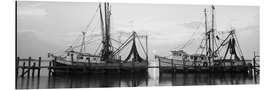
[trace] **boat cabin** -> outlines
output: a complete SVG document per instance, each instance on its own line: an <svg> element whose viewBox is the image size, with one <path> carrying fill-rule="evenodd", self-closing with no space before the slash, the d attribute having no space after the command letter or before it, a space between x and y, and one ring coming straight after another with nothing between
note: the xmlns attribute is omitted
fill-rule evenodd
<svg viewBox="0 0 270 90"><path fill-rule="evenodd" d="M66 59L67 61L71 61L73 56L73 61L76 62L85 62L98 63L102 63L101 58L100 60L100 56L89 54L91 53L81 53L73 51L68 51L70 52L66 52Z"/></svg>
<svg viewBox="0 0 270 90"><path fill-rule="evenodd" d="M201 61L206 60L206 56L205 55L197 54L189 54L187 53L183 50L179 50L175 51L171 51L172 55L172 59L178 60L193 61Z"/></svg>

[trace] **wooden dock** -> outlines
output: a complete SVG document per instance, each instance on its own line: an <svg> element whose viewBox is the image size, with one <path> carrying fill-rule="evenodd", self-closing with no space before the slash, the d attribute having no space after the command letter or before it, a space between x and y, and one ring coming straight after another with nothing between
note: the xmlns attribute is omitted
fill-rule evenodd
<svg viewBox="0 0 270 90"><path fill-rule="evenodd" d="M16 77L21 76L19 77L24 77L27 73L27 77L30 77L30 73L33 78L34 76L36 71L37 71L37 75L38 77L40 76L41 66L41 57L40 57L36 60L35 60L30 57L27 59L20 59L18 56L16 59L16 66L15 64L16 68L15 66L16 70L15 69L16 73ZM19 74L19 69L22 69L22 71L20 75ZM23 61L23 65L22 66L18 65ZM27 62L27 66L26 64ZM31 72L32 70L32 74Z"/></svg>
<svg viewBox="0 0 270 90"><path fill-rule="evenodd" d="M115 70L120 71L121 67L121 65L119 66L96 66L95 68L94 63L92 65L88 63L88 64L80 66L56 66L55 63L56 59L50 60L42 60L42 59L40 56L38 59L34 59L31 57L30 57L27 59L22 59L18 57L16 59L16 77L23 77L27 76L28 77L32 76L32 77L36 76L40 77L41 68L42 69L46 69L50 72L48 72L48 76L50 76L57 71L58 72L68 72L66 73L73 72L75 70L82 70L84 71L79 71L77 72L87 73L87 70L85 72L85 69L91 70L96 71L101 70L99 71L106 70ZM146 68L160 68L157 66L149 66ZM66 71L59 71L59 69L62 69ZM42 65L41 63L45 64L47 65Z"/></svg>
<svg viewBox="0 0 270 90"><path fill-rule="evenodd" d="M38 59L34 59L30 57L27 59L22 59L18 57L16 59L16 77L22 77L26 76L28 77L32 76L33 78L36 74L39 78L40 76L41 69L48 69L49 73L48 72L48 76L51 76L54 72L55 69L65 69L69 71L69 69L84 69L87 67L81 66L76 66L72 67L68 66L55 66L54 64L55 60L42 60L42 59L40 56ZM209 67L191 66L183 66L174 64L170 64L170 66L160 66L162 65L156 66L149 66L146 68L158 68L162 73L162 71L179 72L212 72L208 70L212 70L213 67ZM255 56L253 59L253 63L251 67L247 67L250 69L251 69L254 74L259 74L260 71L259 68L260 67L258 63L256 63L256 58L260 57L259 56ZM107 68L109 67L99 68L98 67L94 69L98 69L98 70ZM46 62L46 65L41 65L42 62ZM232 68L234 67L228 67L228 69ZM19 74L19 70L21 71ZM114 69L113 67L112 69Z"/></svg>

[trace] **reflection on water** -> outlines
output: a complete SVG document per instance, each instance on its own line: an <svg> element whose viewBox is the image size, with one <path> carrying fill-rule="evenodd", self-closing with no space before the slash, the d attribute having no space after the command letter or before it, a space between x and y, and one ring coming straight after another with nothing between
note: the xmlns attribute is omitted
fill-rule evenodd
<svg viewBox="0 0 270 90"><path fill-rule="evenodd" d="M252 76L248 75L249 74L239 73L219 73L215 74L203 73L178 73L174 74L168 73L160 73L159 81L159 85L172 86L177 86L194 85L227 85L244 84L253 84L255 83L253 80Z"/></svg>
<svg viewBox="0 0 270 90"><path fill-rule="evenodd" d="M22 77L17 78L17 88L21 89L30 88L76 88L109 87L128 87L151 86L174 86L197 85L224 85L247 84L255 84L259 83L258 76L255 80L252 75L244 73L215 73L217 74L202 73L159 73L158 69L149 69L149 73L128 73L130 74L125 73L119 74L121 73L107 74L98 74L76 75L61 75L53 77L49 77L45 75L41 76L40 78L36 77L29 77L20 78Z"/></svg>

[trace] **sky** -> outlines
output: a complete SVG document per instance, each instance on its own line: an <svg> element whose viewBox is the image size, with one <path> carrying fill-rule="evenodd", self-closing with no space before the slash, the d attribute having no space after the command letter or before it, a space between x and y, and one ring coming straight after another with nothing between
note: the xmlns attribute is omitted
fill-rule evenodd
<svg viewBox="0 0 270 90"><path fill-rule="evenodd" d="M203 11L206 7L210 19L210 11L211 5L165 4L151 4L129 3L111 3L112 16L111 17L111 28L112 38L123 41L129 36L124 33L128 33L135 31L139 34L144 35L148 35L149 39L148 42L149 46L149 58L154 60L154 55L165 56L169 55L171 50L176 50L182 48L187 41L193 41L183 49L190 54L194 54L197 48L198 48L204 32L204 15ZM79 44L81 40L76 40L82 31L87 31L89 36L89 40L99 39L98 34L100 33L99 20L98 14L96 14L98 3L90 2L58 2L18 1L17 6L17 55L20 57L37 57L39 56L46 57L48 52L55 53L60 53L69 46L73 44ZM218 6L217 4L215 14L216 28L217 32L227 32L233 28L236 32L239 42L245 58L250 59L253 57L253 52L255 51L259 52L259 32L260 27L259 20L259 6ZM95 42L95 44L91 44L87 49L91 52L95 52L99 42ZM226 36L226 33L219 36L222 37ZM91 22L89 27L86 26ZM142 39L143 45L145 41Z"/></svg>

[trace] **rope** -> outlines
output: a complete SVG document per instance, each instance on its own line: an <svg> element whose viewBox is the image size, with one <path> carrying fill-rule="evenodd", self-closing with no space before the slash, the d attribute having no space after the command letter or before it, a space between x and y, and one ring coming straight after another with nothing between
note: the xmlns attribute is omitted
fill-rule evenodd
<svg viewBox="0 0 270 90"><path fill-rule="evenodd" d="M140 44L142 49L143 49L145 55L146 55L146 51L141 42L139 38L137 38ZM138 35L136 33L135 35L138 37Z"/></svg>
<svg viewBox="0 0 270 90"><path fill-rule="evenodd" d="M201 22L196 28L188 40L180 49L183 49L187 47L188 45L189 43L189 45L194 41L193 37L194 37L197 31L199 31L200 28L202 24ZM174 48L172 49L176 49L180 47L182 45L180 45ZM202 19L202 18L201 17L201 19Z"/></svg>
<svg viewBox="0 0 270 90"><path fill-rule="evenodd" d="M80 36L82 35L79 34L76 39L75 39L71 45L72 46L74 46L77 42L75 41L80 41Z"/></svg>
<svg viewBox="0 0 270 90"><path fill-rule="evenodd" d="M91 19L87 26L86 26L85 30L88 28L95 17L98 10L98 6L96 9L96 11L94 15ZM77 43L79 43L76 41L80 41L80 35L81 37L80 33L75 39L71 45L72 46L73 46ZM60 51L59 49L57 52ZM65 50L66 50L66 49L65 48Z"/></svg>
<svg viewBox="0 0 270 90"><path fill-rule="evenodd" d="M203 43L204 39L202 39L199 46L196 50L195 53L197 53L201 47L202 43ZM204 50L203 48L202 52Z"/></svg>
<svg viewBox="0 0 270 90"><path fill-rule="evenodd" d="M241 56L243 56L243 53L241 48L240 47L240 43L239 45L238 39L235 33L234 36L236 38L237 46L238 50L239 49Z"/></svg>
<svg viewBox="0 0 270 90"><path fill-rule="evenodd" d="M96 49L94 53L95 56L98 50L102 44L101 42Z"/></svg>
<svg viewBox="0 0 270 90"><path fill-rule="evenodd" d="M95 39L97 40L90 41L90 40L86 42L85 41L85 45L87 45L91 44L95 41L98 41L100 39ZM72 49L80 47L81 45L80 44L71 48L74 48Z"/></svg>
<svg viewBox="0 0 270 90"><path fill-rule="evenodd" d="M92 23L97 14L97 13L99 9L98 5L96 8L96 10L94 16L91 18L84 31L88 30L86 29L90 27L91 24L92 26Z"/></svg>
<svg viewBox="0 0 270 90"><path fill-rule="evenodd" d="M120 44L124 44L122 43L121 42L116 40L112 38L110 39Z"/></svg>
<svg viewBox="0 0 270 90"><path fill-rule="evenodd" d="M97 27L99 26L101 22L99 21L101 20L97 20L97 21L96 25L91 29L90 27L89 32L91 31L92 33L93 31L99 29Z"/></svg>
<svg viewBox="0 0 270 90"><path fill-rule="evenodd" d="M94 19L97 15L97 12L99 8L97 7L94 15L90 20L86 27L83 31L85 31L91 26ZM79 40L80 42L81 34L79 34L76 39L75 39L71 45L72 46L73 46L78 43ZM73 47L74 48L80 47L78 46L80 45ZM95 26L94 29L96 28Z"/></svg>
<svg viewBox="0 0 270 90"><path fill-rule="evenodd" d="M100 20L97 20L97 22L95 26L91 29L88 31L86 30L90 28L88 27L95 25L93 23L95 19L95 18L97 15L99 8L97 5L96 10L94 14L91 18L89 22L86 26L84 30L81 31L85 31L89 32L97 29L98 24L99 26ZM81 45L74 46L74 45L78 43L79 40L80 42L81 34L79 34L75 39L73 42L74 43L70 43L72 44L70 45L74 47L72 47L73 49L76 48L80 47ZM87 40L85 44L91 44L93 42L98 40L99 39L92 41L89 40L88 42ZM61 50L57 50L57 54L59 51ZM64 48L64 50L68 50L66 49Z"/></svg>
<svg viewBox="0 0 270 90"><path fill-rule="evenodd" d="M113 52L113 56L117 54L124 48L126 47L124 46L126 46L132 41L132 37L133 35L134 34L130 35L130 37L121 45L120 46L118 49L117 48L115 52Z"/></svg>

